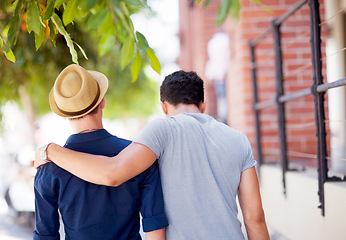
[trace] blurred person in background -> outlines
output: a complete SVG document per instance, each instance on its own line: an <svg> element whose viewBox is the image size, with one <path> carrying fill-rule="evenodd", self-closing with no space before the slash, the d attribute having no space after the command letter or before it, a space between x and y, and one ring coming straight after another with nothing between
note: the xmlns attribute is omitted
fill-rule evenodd
<svg viewBox="0 0 346 240"><path fill-rule="evenodd" d="M225 124L227 121L227 110L226 87L226 81L227 73L229 65L230 52L229 45L229 38L227 34L222 30L222 31L215 33L211 39L208 43L207 48L208 56L209 58L206 64L205 74L208 79L213 82L214 87L216 91L217 99L217 119Z"/></svg>
<svg viewBox="0 0 346 240"><path fill-rule="evenodd" d="M203 80L194 72L177 71L166 77L161 86L160 93L162 109L167 119L157 119L148 124L136 140L115 157L111 158L80 153L63 148L53 143L48 146L48 159L60 166L85 180L105 185L116 186L145 170L158 158L162 182L166 212L169 224L166 230L167 239L173 240L230 239L245 239L241 229L241 222L237 219L238 212L236 198L237 194L243 215L248 239L268 240L269 236L262 207L258 180L251 148L249 141L243 133L228 126L203 113L205 108ZM39 155L43 148L37 150L35 163L36 167L44 163L40 159Z"/></svg>
<svg viewBox="0 0 346 240"><path fill-rule="evenodd" d="M35 206L36 228L33 234L33 239L59 239L59 210L63 220L66 239L81 240L94 239L130 239L137 240L142 238L139 233L140 227L139 211L143 218L142 223L144 232L146 232L146 239L165 239L165 228L168 224L164 210L162 190L157 161L154 161L148 169L137 176L135 176L117 187L110 187L89 183L71 174L53 163L46 164L38 168L35 180ZM65 147L76 151L112 157L116 155L132 142L113 136L103 128L102 117L102 112L105 106L104 96L108 88L108 80L106 76L96 71L88 71L77 65L73 64L66 67L57 78L50 94L50 105L53 112L60 116L68 119L75 134L71 135L66 142ZM45 161L46 155L43 150L41 157Z"/></svg>

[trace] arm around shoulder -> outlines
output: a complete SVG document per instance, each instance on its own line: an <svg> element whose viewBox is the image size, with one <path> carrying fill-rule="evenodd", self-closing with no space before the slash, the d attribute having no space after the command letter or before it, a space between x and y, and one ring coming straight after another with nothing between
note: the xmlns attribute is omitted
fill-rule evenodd
<svg viewBox="0 0 346 240"><path fill-rule="evenodd" d="M93 155L79 152L68 149L52 143L49 146L47 150L47 155L48 159L60 167L68 171L74 175L84 180L97 184L112 186L118 186L128 180L136 176L151 166L156 161L156 154L144 145L136 143L132 143L115 157L109 157L98 155ZM41 147L36 151L35 162L35 167L38 167L42 164L44 164L40 158Z"/></svg>
<svg viewBox="0 0 346 240"><path fill-rule="evenodd" d="M241 175L240 183L238 191L238 196L240 205L244 218L244 222L249 240L268 240L270 239L268 231L265 220L264 212L262 206L258 180L256 171L254 166L250 168L245 170L244 170Z"/></svg>

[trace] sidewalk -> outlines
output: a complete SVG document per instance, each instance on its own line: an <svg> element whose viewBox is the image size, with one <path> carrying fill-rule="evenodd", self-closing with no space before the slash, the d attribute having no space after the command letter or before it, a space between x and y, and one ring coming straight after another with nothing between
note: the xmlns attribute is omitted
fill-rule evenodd
<svg viewBox="0 0 346 240"><path fill-rule="evenodd" d="M6 204L3 198L0 198L0 239L3 240L31 240L32 238L32 233L34 229L31 228L22 224L18 218L18 223L14 218L8 211L7 205Z"/></svg>
<svg viewBox="0 0 346 240"><path fill-rule="evenodd" d="M268 230L270 235L270 239L273 240L288 240L288 239L284 237L274 230L275 229L270 228L270 226L268 226Z"/></svg>

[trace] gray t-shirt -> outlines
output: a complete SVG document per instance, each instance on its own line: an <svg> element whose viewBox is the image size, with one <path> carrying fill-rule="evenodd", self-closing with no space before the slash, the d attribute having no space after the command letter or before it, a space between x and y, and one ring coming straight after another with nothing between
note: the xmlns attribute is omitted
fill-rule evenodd
<svg viewBox="0 0 346 240"><path fill-rule="evenodd" d="M217 121L209 115L199 113L195 114L184 113L165 119L157 119L148 124L135 141L149 147L156 155L159 160L165 207L169 224L166 234L168 240L205 240L215 239L219 240L228 239L245 239L241 230L241 224L237 217L237 209L236 198L241 172L255 165L250 144L245 135L239 131Z"/></svg>

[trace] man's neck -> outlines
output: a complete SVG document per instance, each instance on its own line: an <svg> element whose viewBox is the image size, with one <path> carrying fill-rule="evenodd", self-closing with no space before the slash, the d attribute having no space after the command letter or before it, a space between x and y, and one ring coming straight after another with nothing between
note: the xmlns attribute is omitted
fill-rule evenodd
<svg viewBox="0 0 346 240"><path fill-rule="evenodd" d="M102 118L100 119L95 116L89 115L86 116L80 119L72 120L69 121L73 130L74 133L77 134L83 132L83 133L88 132L94 131L99 129L103 129Z"/></svg>
<svg viewBox="0 0 346 240"><path fill-rule="evenodd" d="M169 117L183 113L202 113L202 112L196 105L192 104L179 104L175 106L171 105L169 106L169 110L167 116Z"/></svg>

